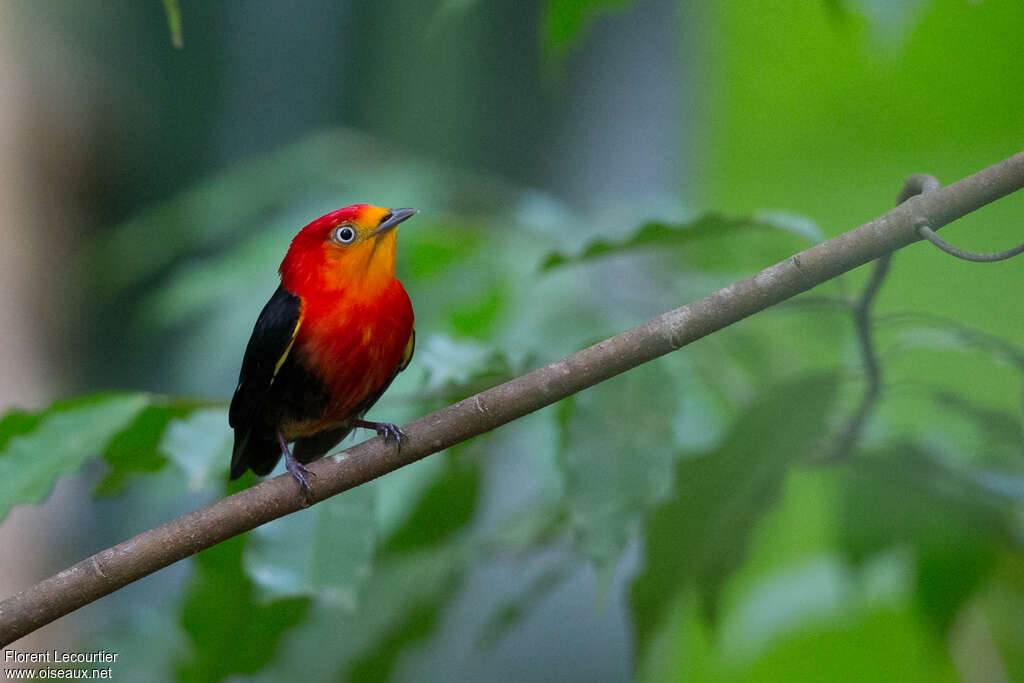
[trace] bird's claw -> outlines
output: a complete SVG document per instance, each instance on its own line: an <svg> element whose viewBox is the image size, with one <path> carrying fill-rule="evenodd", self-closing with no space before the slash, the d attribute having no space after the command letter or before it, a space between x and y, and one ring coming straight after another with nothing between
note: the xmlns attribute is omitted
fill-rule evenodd
<svg viewBox="0 0 1024 683"><path fill-rule="evenodd" d="M401 446L402 439L406 437L405 432L395 424L382 422L373 422L360 419L354 422L354 426L368 429L372 429L382 438L385 443L390 443L394 442Z"/></svg>
<svg viewBox="0 0 1024 683"><path fill-rule="evenodd" d="M393 442L400 443L406 435L402 429L396 425L391 423L377 423L375 430L385 443L391 443Z"/></svg>
<svg viewBox="0 0 1024 683"><path fill-rule="evenodd" d="M298 483L305 499L308 503L312 498L312 490L305 475L317 476L317 474L293 458L286 458L286 469Z"/></svg>

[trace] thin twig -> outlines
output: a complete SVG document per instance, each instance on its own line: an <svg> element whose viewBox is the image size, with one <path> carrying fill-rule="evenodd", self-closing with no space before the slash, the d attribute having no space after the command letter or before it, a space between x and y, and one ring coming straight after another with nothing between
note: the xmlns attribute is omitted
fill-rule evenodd
<svg viewBox="0 0 1024 683"><path fill-rule="evenodd" d="M312 501L319 501L369 481L436 452L493 429L692 342L850 270L917 241L920 216L936 229L1024 186L1024 152L935 192L912 198L891 211L851 231L814 246L748 278L544 367L437 411L403 427L407 437L400 452L376 437L344 452L312 463ZM305 506L294 479L285 473L171 521L102 551L0 603L0 643L7 644L62 616L151 573L227 539Z"/></svg>
<svg viewBox="0 0 1024 683"><path fill-rule="evenodd" d="M939 190L941 186L938 180L933 176L929 174L912 174L905 179L904 184L899 193L896 202L897 205L902 204L911 198L918 195L930 193Z"/></svg>
<svg viewBox="0 0 1024 683"><path fill-rule="evenodd" d="M991 263L1011 258L1024 252L1024 244L1001 252L985 253L977 253L966 251L954 246L943 240L929 227L927 220L922 217L917 229L919 235L943 251L958 258L973 262ZM936 190L941 186L934 176L923 174L915 174L908 178L896 201L898 205L914 195L928 193Z"/></svg>
<svg viewBox="0 0 1024 683"><path fill-rule="evenodd" d="M990 263L1005 260L1024 253L1024 244L1000 252L984 253L977 253L966 251L954 246L943 240L932 230L926 225L921 225L917 228L919 234L943 251L960 259L973 262Z"/></svg>
<svg viewBox="0 0 1024 683"><path fill-rule="evenodd" d="M832 460L844 459L850 454L859 439L868 418L881 394L882 386L882 374L881 363L875 349L870 308L891 265L891 254L887 254L877 260L867 283L859 298L851 307L867 385L857 409L836 441L833 451L826 458Z"/></svg>
<svg viewBox="0 0 1024 683"><path fill-rule="evenodd" d="M844 459L853 451L873 410L881 395L883 387L882 365L875 346L871 308L891 266L892 252L878 259L860 296L851 306L866 379L866 388L857 409L848 421L844 430L837 439L829 459ZM933 176L926 174L914 174L907 178L897 198L897 205L902 204L912 197L937 191L941 185Z"/></svg>

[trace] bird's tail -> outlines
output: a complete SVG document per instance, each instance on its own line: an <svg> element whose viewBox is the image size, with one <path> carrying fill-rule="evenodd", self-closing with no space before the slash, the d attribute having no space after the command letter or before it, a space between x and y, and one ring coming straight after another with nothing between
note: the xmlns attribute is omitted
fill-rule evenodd
<svg viewBox="0 0 1024 683"><path fill-rule="evenodd" d="M282 455L281 448L274 433L256 433L252 430L246 430L243 434L236 431L230 472L230 480L236 480L250 468L257 476L265 476L270 473Z"/></svg>

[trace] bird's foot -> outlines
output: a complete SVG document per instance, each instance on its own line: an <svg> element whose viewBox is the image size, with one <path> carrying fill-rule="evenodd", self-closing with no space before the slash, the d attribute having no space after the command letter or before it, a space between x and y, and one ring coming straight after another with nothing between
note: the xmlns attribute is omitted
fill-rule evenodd
<svg viewBox="0 0 1024 683"><path fill-rule="evenodd" d="M285 465L287 470L299 484L307 501L311 500L312 496L312 490L305 475L316 476L316 473L307 468L292 457L286 457Z"/></svg>
<svg viewBox="0 0 1024 683"><path fill-rule="evenodd" d="M391 423L367 421L365 420L356 420L353 426L375 430L378 436L382 437L385 443L390 443L394 442L400 445L402 440L406 435L404 431L396 425Z"/></svg>
<svg viewBox="0 0 1024 683"><path fill-rule="evenodd" d="M285 465L286 469L298 483L307 504L312 501L312 491L308 481L305 475L317 476L315 473L294 458L282 435L278 433L278 438L285 457Z"/></svg>

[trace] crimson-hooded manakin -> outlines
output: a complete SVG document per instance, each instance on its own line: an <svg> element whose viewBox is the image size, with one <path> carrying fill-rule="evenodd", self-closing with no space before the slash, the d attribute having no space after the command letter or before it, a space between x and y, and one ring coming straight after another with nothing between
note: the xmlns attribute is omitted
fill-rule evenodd
<svg viewBox="0 0 1024 683"><path fill-rule="evenodd" d="M294 237L279 270L281 283L258 317L243 358L239 379L229 410L229 422L235 433L230 475L234 480L250 468L258 475L268 475L283 453L287 468L307 497L310 491L305 464L323 456L355 427L373 429L387 441L401 441L402 431L392 423L364 421L363 417L412 358L415 343L414 316L410 299L395 274L397 226L418 212L414 208L386 209L362 204L340 208L309 223Z"/></svg>

